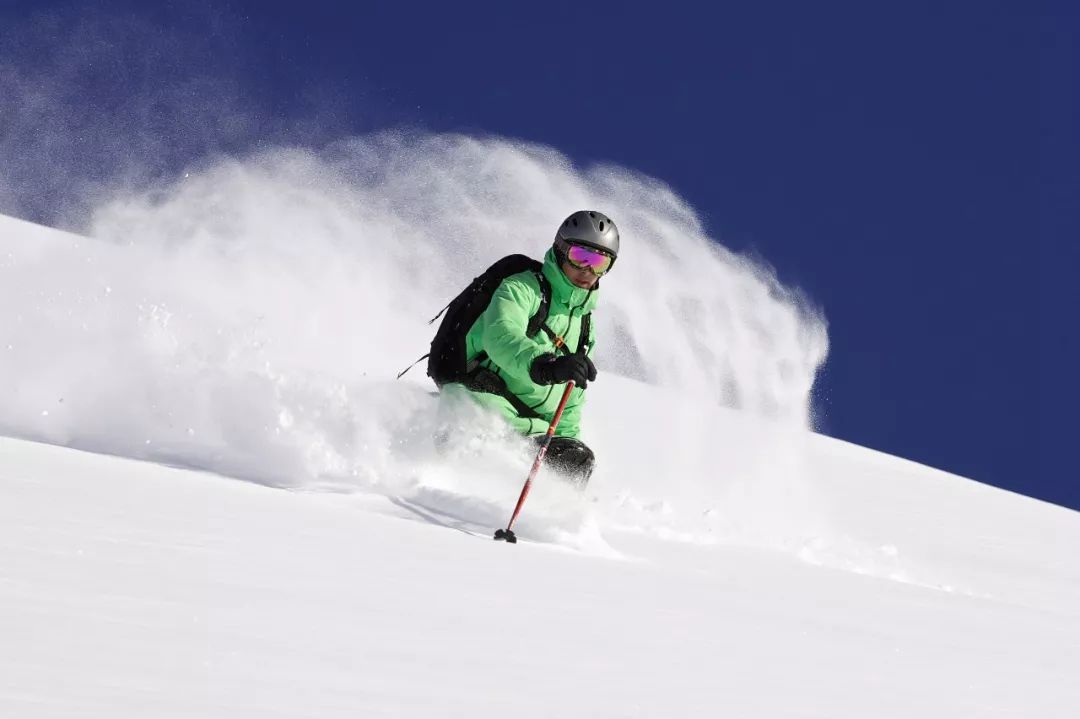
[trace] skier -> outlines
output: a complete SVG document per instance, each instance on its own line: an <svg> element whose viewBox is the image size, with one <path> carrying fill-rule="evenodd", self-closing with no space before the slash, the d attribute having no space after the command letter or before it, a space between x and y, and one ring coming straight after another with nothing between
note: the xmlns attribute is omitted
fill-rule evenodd
<svg viewBox="0 0 1080 719"><path fill-rule="evenodd" d="M599 278L609 272L619 253L619 232L609 217L597 211L584 210L573 213L561 224L541 266L535 260L514 256L536 267L498 279L498 264L484 274L495 277L487 283L494 289L484 309L464 337L464 369L444 384L429 364L429 372L445 395L465 394L480 404L498 411L520 434L540 438L547 432L568 381L573 380L575 384L547 452L547 464L579 487L584 487L592 473L595 455L579 438L581 414L587 385L598 377L591 357L596 343L591 314L599 299ZM438 358L440 335L432 347L432 362ZM483 287L484 276L475 280L472 287Z"/></svg>

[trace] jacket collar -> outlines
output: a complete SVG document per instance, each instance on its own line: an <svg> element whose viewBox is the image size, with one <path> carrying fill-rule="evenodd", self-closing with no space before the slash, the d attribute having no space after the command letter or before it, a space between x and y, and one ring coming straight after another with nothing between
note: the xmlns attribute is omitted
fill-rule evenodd
<svg viewBox="0 0 1080 719"><path fill-rule="evenodd" d="M592 289L588 290L576 286L568 279L560 267L553 248L550 248L545 255L542 271L552 287L553 300L567 305L572 308L583 307L582 313L592 311L597 305L600 282L596 283Z"/></svg>

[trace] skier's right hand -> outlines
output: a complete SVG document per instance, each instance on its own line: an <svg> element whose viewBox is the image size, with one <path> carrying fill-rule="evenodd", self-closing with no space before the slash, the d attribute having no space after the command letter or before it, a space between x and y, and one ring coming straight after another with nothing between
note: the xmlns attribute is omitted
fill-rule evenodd
<svg viewBox="0 0 1080 719"><path fill-rule="evenodd" d="M596 380L597 374L596 367L588 356L581 354L573 354L556 357L550 353L537 357L532 364L530 370L530 375L534 382L541 385L560 384L573 380L578 387L586 388L588 382Z"/></svg>

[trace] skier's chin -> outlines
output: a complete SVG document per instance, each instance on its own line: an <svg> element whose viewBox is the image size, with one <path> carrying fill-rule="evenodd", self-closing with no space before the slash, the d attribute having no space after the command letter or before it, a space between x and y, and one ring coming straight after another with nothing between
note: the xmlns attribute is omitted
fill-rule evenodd
<svg viewBox="0 0 1080 719"><path fill-rule="evenodd" d="M563 274L574 286L584 289L591 289L599 278L589 270L577 268L565 261L561 267Z"/></svg>
<svg viewBox="0 0 1080 719"><path fill-rule="evenodd" d="M577 287L584 289L591 289L595 284L598 278L586 271L578 270L571 273L566 273L569 280Z"/></svg>

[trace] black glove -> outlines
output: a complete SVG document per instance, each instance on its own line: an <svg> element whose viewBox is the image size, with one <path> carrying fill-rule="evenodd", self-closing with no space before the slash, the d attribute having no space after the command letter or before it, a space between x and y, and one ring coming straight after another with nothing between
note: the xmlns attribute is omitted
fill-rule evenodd
<svg viewBox="0 0 1080 719"><path fill-rule="evenodd" d="M573 354L556 357L550 353L537 357L533 362L530 369L530 375L534 382L542 385L559 384L573 380L578 387L586 388L588 381L596 380L597 372L594 364L588 356L581 354Z"/></svg>

